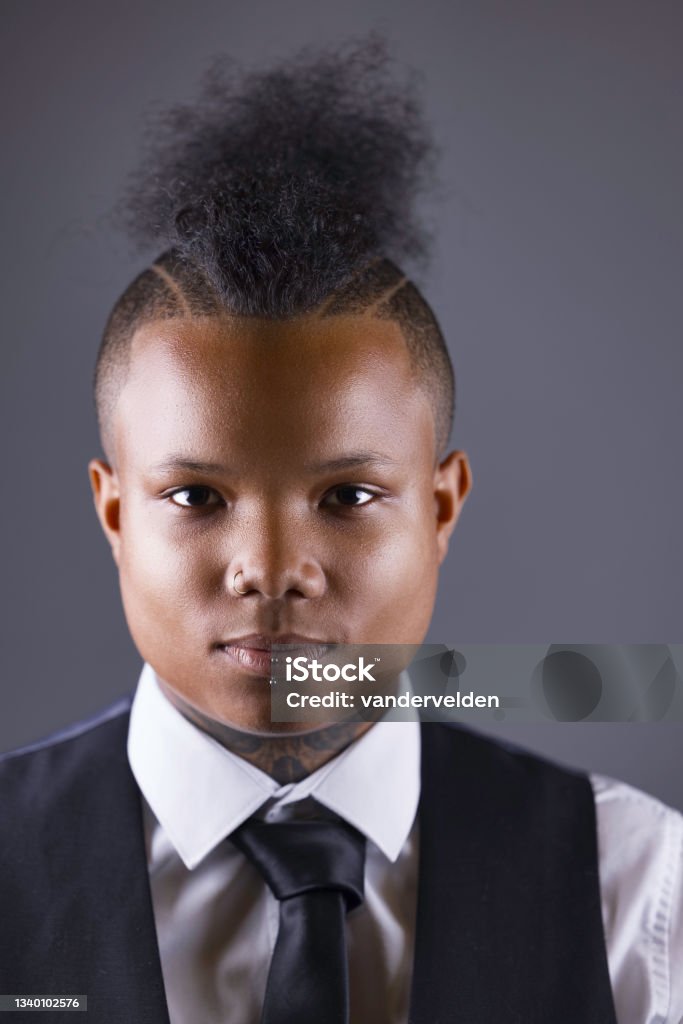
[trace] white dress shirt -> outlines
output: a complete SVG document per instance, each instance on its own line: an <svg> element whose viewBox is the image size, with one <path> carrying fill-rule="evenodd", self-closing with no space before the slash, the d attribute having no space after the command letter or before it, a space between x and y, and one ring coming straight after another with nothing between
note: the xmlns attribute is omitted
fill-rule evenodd
<svg viewBox="0 0 683 1024"><path fill-rule="evenodd" d="M144 666L132 708L128 745L130 765L144 797L147 847L152 897L171 1024L258 1024L268 970L278 929L279 905L249 861L225 838L256 812L267 820L330 814L348 821L367 837L365 901L347 917L351 1014L352 1024L406 1024L408 1019L417 889L418 826L416 817L420 785L420 731L416 722L379 722L340 755L297 784L281 785L188 722L163 694L149 665ZM602 911L618 1024L680 1024L683 1020L683 816L624 783L591 775L596 800Z"/></svg>

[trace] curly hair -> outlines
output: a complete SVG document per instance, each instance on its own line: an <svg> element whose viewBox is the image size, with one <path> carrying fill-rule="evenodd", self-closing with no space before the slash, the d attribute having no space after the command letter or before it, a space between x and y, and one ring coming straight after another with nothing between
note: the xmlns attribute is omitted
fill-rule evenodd
<svg viewBox="0 0 683 1024"><path fill-rule="evenodd" d="M95 374L95 398L103 447L111 453L111 421L119 391L125 379L133 334L142 321L159 318L230 314L285 319L318 310L326 316L365 311L400 322L418 377L434 404L439 448L447 444L453 414L454 380L449 355L435 316L416 287L398 267L404 261L421 263L426 253L426 237L415 214L416 199L431 175L435 150L423 121L414 82L397 83L385 44L375 36L359 44L301 55L262 72L242 72L227 57L216 60L205 76L198 102L171 108L159 118L119 209L119 217L139 249L163 248L162 254L128 286L110 314L99 350Z"/></svg>

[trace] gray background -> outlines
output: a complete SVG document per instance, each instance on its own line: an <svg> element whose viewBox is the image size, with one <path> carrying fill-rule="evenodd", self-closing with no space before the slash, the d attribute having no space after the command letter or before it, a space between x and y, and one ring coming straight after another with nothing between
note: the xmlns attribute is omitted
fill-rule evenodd
<svg viewBox="0 0 683 1024"><path fill-rule="evenodd" d="M126 632L109 552L92 509L85 463L99 451L89 388L95 351L108 309L139 266L105 220L138 151L146 107L191 97L210 56L222 49L255 64L314 42L330 42L377 27L392 40L398 57L422 73L426 108L442 146L442 196L430 215L437 229L433 265L424 285L451 344L460 389L454 441L469 452L476 481L443 573L431 642L673 643L682 640L683 576L680 523L683 508L681 290L683 146L681 136L683 8L678 2L489 2L346 0L345 4L306 0L193 1L4 0L1 11L2 193L2 650L0 750L17 746L95 710L134 685L140 663ZM575 764L620 776L683 808L679 724L516 726L516 740Z"/></svg>

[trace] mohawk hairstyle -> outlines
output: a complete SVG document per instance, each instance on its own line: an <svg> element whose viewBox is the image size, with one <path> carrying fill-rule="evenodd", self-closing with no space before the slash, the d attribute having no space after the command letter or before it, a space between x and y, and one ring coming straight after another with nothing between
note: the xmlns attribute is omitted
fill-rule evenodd
<svg viewBox="0 0 683 1024"><path fill-rule="evenodd" d="M133 281L115 305L104 332L95 370L95 399L104 450L112 455L111 421L119 390L125 380L133 334L140 324L151 319L229 314L284 319L316 311L325 316L371 311L400 322L419 380L427 389L434 406L439 450L447 445L453 413L454 381L450 358L435 317L418 290L396 265L405 260L420 263L426 255L426 238L415 216L416 198L428 179L435 155L411 82L399 86L393 79L385 43L373 36L368 41L332 51L308 52L266 71L243 73L227 58L219 58L206 74L197 104L173 107L161 117L118 213L120 219L139 249L163 248L162 255Z"/></svg>

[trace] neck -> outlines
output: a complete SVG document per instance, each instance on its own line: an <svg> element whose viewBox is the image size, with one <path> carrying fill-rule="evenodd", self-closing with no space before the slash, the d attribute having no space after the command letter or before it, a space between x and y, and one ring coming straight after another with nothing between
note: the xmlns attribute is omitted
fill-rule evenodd
<svg viewBox="0 0 683 1024"><path fill-rule="evenodd" d="M311 732L291 735L265 735L246 732L215 720L185 702L164 684L162 688L170 701L186 718L216 740L224 747L259 768L282 785L299 781L339 754L371 727L373 722L351 722L330 725Z"/></svg>

